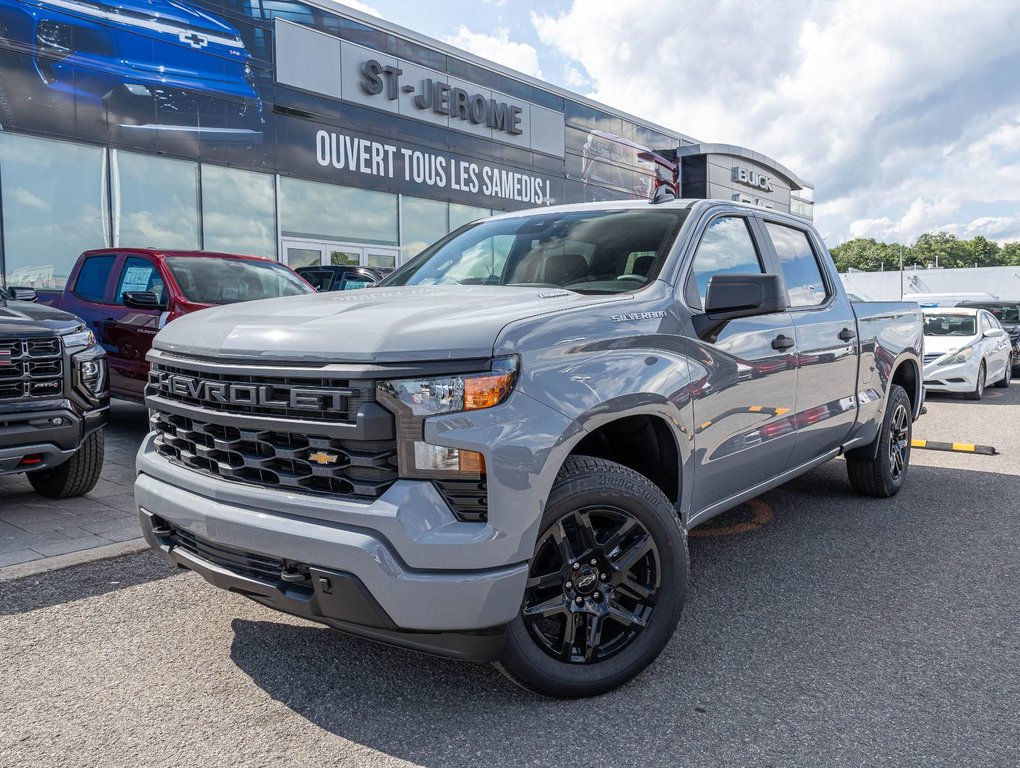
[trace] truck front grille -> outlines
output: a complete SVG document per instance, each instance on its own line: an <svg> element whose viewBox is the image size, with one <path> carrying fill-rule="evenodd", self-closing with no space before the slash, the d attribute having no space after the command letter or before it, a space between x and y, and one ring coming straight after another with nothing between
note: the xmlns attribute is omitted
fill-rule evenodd
<svg viewBox="0 0 1020 768"><path fill-rule="evenodd" d="M398 478L395 440L371 441L347 440L321 435L235 427L200 418L154 411L150 415L150 424L155 433L155 447L159 454L190 469L227 480L268 487L293 489L311 493L351 496L374 499L382 495Z"/></svg>
<svg viewBox="0 0 1020 768"><path fill-rule="evenodd" d="M280 583L282 572L292 570L293 565L279 558L247 552L242 550L213 543L198 537L186 530L168 526L170 530L169 536L174 545L206 561L243 576L272 584Z"/></svg>
<svg viewBox="0 0 1020 768"><path fill-rule="evenodd" d="M0 339L0 400L5 401L26 398L43 398L59 396L63 390L63 353L60 339L56 337L29 339Z"/></svg>

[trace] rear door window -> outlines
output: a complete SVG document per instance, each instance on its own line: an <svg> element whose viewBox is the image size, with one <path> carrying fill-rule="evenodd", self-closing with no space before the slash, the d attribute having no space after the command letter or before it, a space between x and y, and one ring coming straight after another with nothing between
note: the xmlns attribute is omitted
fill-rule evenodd
<svg viewBox="0 0 1020 768"><path fill-rule="evenodd" d="M779 258L780 264L790 301L790 307L795 309L820 305L825 302L829 294L815 253L805 232L794 228L770 222L765 224Z"/></svg>
<svg viewBox="0 0 1020 768"><path fill-rule="evenodd" d="M87 257L82 265L74 286L73 293L81 298L90 301L102 303L112 303L112 297L107 294L106 290L110 275L116 259L114 254Z"/></svg>

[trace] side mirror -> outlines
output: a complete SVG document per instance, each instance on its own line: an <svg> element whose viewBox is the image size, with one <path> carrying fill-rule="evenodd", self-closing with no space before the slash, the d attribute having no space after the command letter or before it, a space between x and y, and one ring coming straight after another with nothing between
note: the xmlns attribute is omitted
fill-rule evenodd
<svg viewBox="0 0 1020 768"><path fill-rule="evenodd" d="M122 302L125 307L144 310L165 310L168 305L167 300L150 291L125 291L122 296Z"/></svg>
<svg viewBox="0 0 1020 768"><path fill-rule="evenodd" d="M1008 335L1003 329L996 328L992 328L985 331L983 335L986 338L997 338Z"/></svg>
<svg viewBox="0 0 1020 768"><path fill-rule="evenodd" d="M714 322L781 312L787 310L787 301L783 284L778 275L770 274L720 274L712 277L709 282L705 304L705 313Z"/></svg>
<svg viewBox="0 0 1020 768"><path fill-rule="evenodd" d="M36 302L38 299L38 295L35 289L30 287L9 287L7 291L10 299L17 301Z"/></svg>

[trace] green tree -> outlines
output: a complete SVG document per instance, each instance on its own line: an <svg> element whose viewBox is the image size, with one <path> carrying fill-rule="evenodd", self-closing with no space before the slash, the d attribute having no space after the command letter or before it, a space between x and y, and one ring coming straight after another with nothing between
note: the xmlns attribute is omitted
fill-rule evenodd
<svg viewBox="0 0 1020 768"><path fill-rule="evenodd" d="M1002 265L1007 266L1020 266L1020 242L1014 242L1003 245L1000 250L1000 260Z"/></svg>
<svg viewBox="0 0 1020 768"><path fill-rule="evenodd" d="M899 245L893 244L881 243L872 238L857 238L843 243L830 250L839 272L846 272L851 268L862 271L875 271L897 269L899 262Z"/></svg>
<svg viewBox="0 0 1020 768"><path fill-rule="evenodd" d="M909 249L910 255L910 262L927 267L957 268L958 267L973 266L973 262L967 263L969 253L967 247L956 235L944 232L937 233L925 233L919 236Z"/></svg>
<svg viewBox="0 0 1020 768"><path fill-rule="evenodd" d="M996 243L988 240L982 236L977 236L972 239L964 242L967 252L967 266L972 266L976 263L979 267L1000 266L1002 263L1000 246Z"/></svg>

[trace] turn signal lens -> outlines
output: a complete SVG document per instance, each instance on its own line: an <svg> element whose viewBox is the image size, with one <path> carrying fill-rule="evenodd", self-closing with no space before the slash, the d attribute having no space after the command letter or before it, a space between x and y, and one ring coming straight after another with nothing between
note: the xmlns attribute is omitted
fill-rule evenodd
<svg viewBox="0 0 1020 768"><path fill-rule="evenodd" d="M516 371L509 371L503 373L465 378L464 383L464 410L476 410L492 407L500 403L512 390Z"/></svg>

